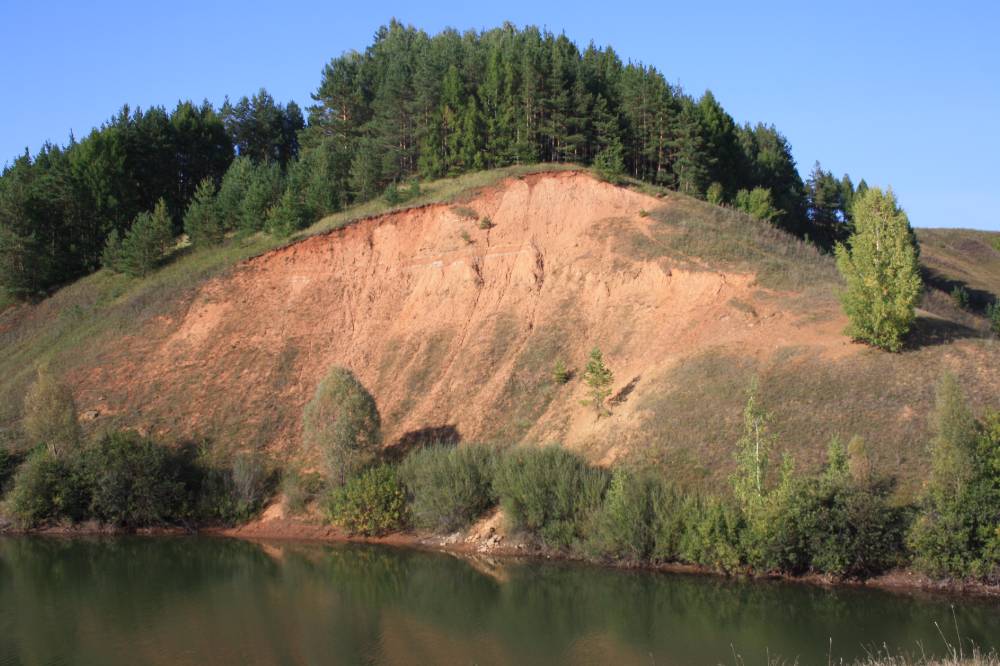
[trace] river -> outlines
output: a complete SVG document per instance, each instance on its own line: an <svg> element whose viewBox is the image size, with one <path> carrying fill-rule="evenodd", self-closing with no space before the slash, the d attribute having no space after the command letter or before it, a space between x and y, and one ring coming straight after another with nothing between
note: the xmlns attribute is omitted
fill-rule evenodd
<svg viewBox="0 0 1000 666"><path fill-rule="evenodd" d="M803 584L610 569L565 562L467 560L453 555L357 544L254 543L211 537L134 537L94 538L0 537L0 664L188 665L285 664L765 664L768 655L806 664L826 664L828 657L850 659L887 648L894 652L942 654L957 635L987 648L1000 647L1000 601L911 595L847 587L832 589Z"/></svg>

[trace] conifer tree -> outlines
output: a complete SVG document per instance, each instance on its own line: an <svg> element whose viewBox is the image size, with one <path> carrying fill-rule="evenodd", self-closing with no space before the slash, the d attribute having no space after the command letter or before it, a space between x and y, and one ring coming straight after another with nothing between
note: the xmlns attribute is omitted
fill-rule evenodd
<svg viewBox="0 0 1000 666"><path fill-rule="evenodd" d="M112 270L136 277L142 277L153 271L166 251L173 237L172 222L166 206L166 202L161 198L151 212L143 212L138 215L125 235L120 239L116 231L109 234L102 258L102 264Z"/></svg>
<svg viewBox="0 0 1000 666"><path fill-rule="evenodd" d="M714 161L709 155L701 129L697 109L690 105L686 105L677 121L672 144L674 152L673 172L676 178L676 186L679 192L698 197L703 196L710 175L709 168Z"/></svg>
<svg viewBox="0 0 1000 666"><path fill-rule="evenodd" d="M608 413L605 401L610 395L614 377L612 371L605 365L602 353L599 348L595 348L590 352L590 356L586 366L583 378L591 394L591 398L588 402L593 405L598 416Z"/></svg>
<svg viewBox="0 0 1000 666"><path fill-rule="evenodd" d="M193 199L184 216L184 228L192 244L196 247L202 247L217 244L223 240L224 232L215 197L215 185L211 178L205 178L199 184L195 192Z"/></svg>
<svg viewBox="0 0 1000 666"><path fill-rule="evenodd" d="M915 318L915 306L922 288L917 259L916 240L905 214L898 206L892 190L885 193L873 187L860 195L854 203L854 219L855 231L846 245L838 244L836 248L837 265L846 283L841 299L850 323L847 332L854 338L889 351L898 351Z"/></svg>

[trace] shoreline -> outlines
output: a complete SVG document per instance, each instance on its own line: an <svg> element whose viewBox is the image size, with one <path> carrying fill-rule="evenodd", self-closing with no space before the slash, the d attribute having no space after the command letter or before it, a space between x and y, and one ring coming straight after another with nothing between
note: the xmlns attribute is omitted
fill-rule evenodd
<svg viewBox="0 0 1000 666"><path fill-rule="evenodd" d="M490 526L484 534L476 532L476 525L451 535L415 532L396 532L380 537L350 535L332 525L282 517L268 519L263 518L235 527L208 527L191 529L182 527L156 527L131 530L88 522L70 526L52 526L39 529L21 530L0 527L0 536L40 536L69 538L91 536L200 536L237 539L254 543L271 542L326 544L351 543L378 545L446 554L472 559L486 557L509 561L554 561L569 562L609 569L632 570L722 578L733 580L776 581L809 585L831 589L870 589L914 596L925 595L1000 600L1000 585L992 585L979 581L961 581L933 578L906 568L893 569L869 579L842 579L826 574L810 573L799 575L781 573L723 572L700 565L681 563L635 563L585 559L546 549L542 546L499 534Z"/></svg>

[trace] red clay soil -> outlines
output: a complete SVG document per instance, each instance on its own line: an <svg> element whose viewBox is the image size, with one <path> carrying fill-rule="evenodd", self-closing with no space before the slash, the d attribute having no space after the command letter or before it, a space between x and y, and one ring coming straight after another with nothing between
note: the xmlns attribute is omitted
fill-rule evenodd
<svg viewBox="0 0 1000 666"><path fill-rule="evenodd" d="M302 409L332 365L349 367L377 398L387 443L406 442L426 435L467 440L559 441L571 447L593 440L615 442L642 424L633 407L646 392L658 390L642 378L660 375L683 357L721 346L757 357L788 346L808 345L814 357L851 355L856 349L841 334L845 321L834 309L808 317L785 310L754 283L754 275L679 269L664 259L641 260L622 249L621 237L648 234L650 219L644 213L672 202L609 185L582 173L564 172L513 179L481 192L463 206L432 205L368 220L261 255L204 284L173 316L165 316L133 336L114 338L103 352L100 365L71 375L79 406L172 437L200 435L292 453L300 446ZM549 378L556 357L579 369L592 347L600 346L616 374L615 392L631 393L610 418L595 423L592 410L579 405L584 392L579 382L552 388ZM590 454L611 463L621 452L612 444Z"/></svg>

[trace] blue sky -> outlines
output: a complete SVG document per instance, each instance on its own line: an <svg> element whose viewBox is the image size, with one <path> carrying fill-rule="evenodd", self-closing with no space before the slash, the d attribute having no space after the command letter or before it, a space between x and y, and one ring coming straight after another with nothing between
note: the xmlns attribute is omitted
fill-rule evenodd
<svg viewBox="0 0 1000 666"><path fill-rule="evenodd" d="M365 48L379 25L394 17L433 33L445 27L487 29L508 20L518 25L535 24L566 35L583 47L590 41L613 46L622 58L654 65L671 81L698 95L708 87L737 121L772 122L787 136L804 176L818 158L826 169L894 188L915 225L968 227L1000 230L1000 179L996 166L1000 144L1000 2L690 2L621 3L547 2L437 3L432 7L420 2L191 2L180 0L171 3L3 1L0 11L0 38L5 56L0 72L0 164L29 148L34 153L46 138L64 144L71 128L79 137L112 115L123 104L172 106L179 98L220 102L265 87L280 101L295 100L306 107L326 61L346 50Z"/></svg>

